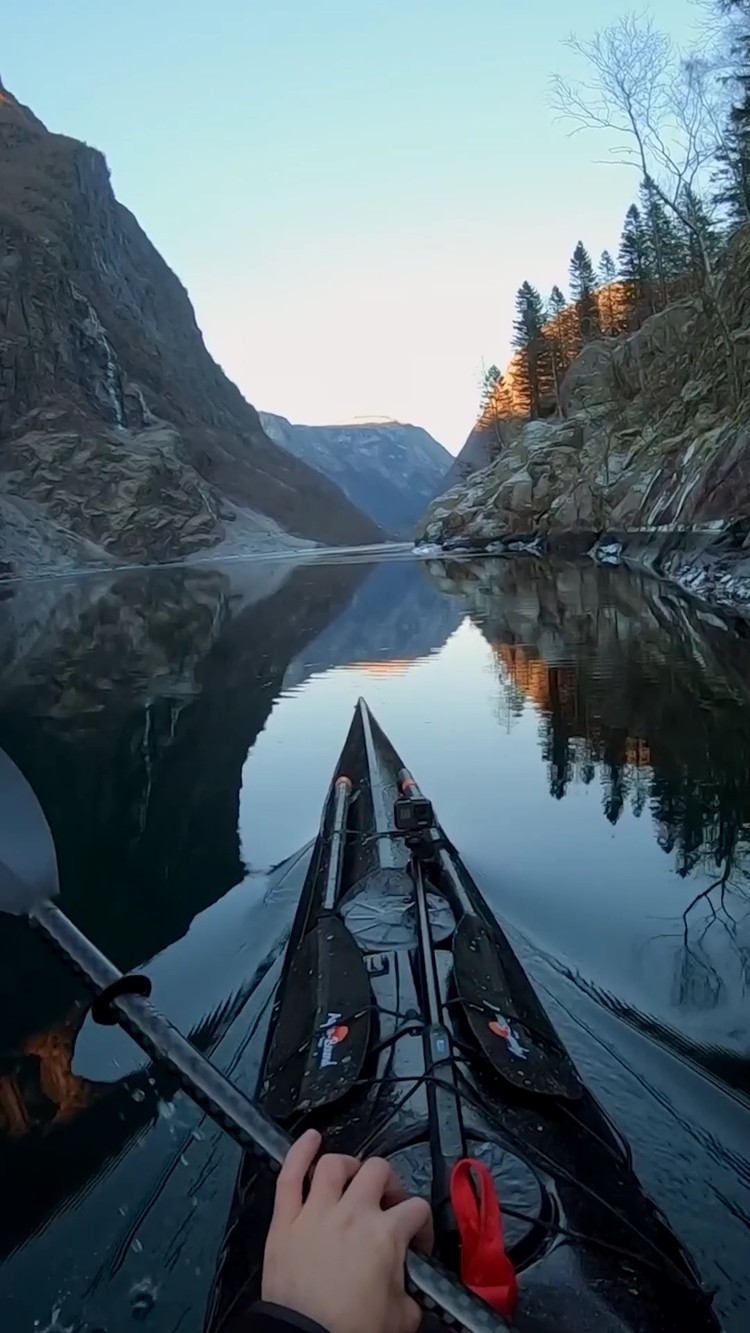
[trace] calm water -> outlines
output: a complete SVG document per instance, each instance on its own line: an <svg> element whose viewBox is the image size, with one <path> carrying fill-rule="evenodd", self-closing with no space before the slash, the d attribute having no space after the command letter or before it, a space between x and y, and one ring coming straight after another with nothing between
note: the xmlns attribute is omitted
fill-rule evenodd
<svg viewBox="0 0 750 1333"><path fill-rule="evenodd" d="M746 1328L750 1304L750 640L746 626L700 610L670 591L620 571L530 561L429 563L393 558L376 565L338 560L296 569L283 562L159 571L34 585L0 601L0 743L29 776L48 814L59 849L65 909L123 969L149 963L158 1004L245 1087L252 1085L279 957L327 784L358 696L363 694L424 787L504 923L582 1071L629 1137L641 1178L697 1259L730 1333ZM123 1036L91 1027L77 986L22 925L0 921L0 1296L3 1333L59 1328L118 1333L145 1319L153 1333L198 1333L231 1195L238 1154Z"/></svg>

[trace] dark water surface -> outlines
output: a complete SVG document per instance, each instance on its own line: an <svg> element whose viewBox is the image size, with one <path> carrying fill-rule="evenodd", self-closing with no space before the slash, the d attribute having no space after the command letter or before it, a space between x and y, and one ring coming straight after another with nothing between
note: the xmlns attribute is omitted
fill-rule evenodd
<svg viewBox="0 0 750 1333"><path fill-rule="evenodd" d="M247 1089L252 1086L280 954L328 782L357 698L362 693L421 782L510 934L583 1074L631 1140L638 1173L698 1262L729 1333L747 1329L750 1301L750 641L747 625L702 610L655 583L587 563L338 561L299 567L277 562L145 572L29 585L0 602L0 743L27 773L47 813L59 848L64 908L123 969L150 963L157 1003ZM142 1320L153 1333L198 1333L231 1196L238 1153L124 1036L91 1026L78 987L21 924L0 921L0 1306L2 1333L49 1328L123 1333Z"/></svg>

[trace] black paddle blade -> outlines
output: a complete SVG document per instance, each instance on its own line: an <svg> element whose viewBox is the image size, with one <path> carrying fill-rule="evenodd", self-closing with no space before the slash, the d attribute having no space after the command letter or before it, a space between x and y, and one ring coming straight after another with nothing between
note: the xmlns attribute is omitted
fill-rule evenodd
<svg viewBox="0 0 750 1333"><path fill-rule="evenodd" d="M23 916L29 916L36 906L57 896L59 889L57 862L53 840L46 818L32 789L18 768L4 752L0 749L0 912Z"/></svg>
<svg viewBox="0 0 750 1333"><path fill-rule="evenodd" d="M354 938L338 916L325 914L303 940L292 961L275 1018L276 1026L266 1065L262 1094L264 1107L271 1116L282 1122L294 1114L318 1109L342 1097L360 1076L370 1038L372 995L364 958Z"/></svg>
<svg viewBox="0 0 750 1333"><path fill-rule="evenodd" d="M468 914L462 918L454 937L453 969L456 991L470 1029L484 1057L498 1075L524 1093L574 1100L581 1096L582 1087L572 1062L559 1045L549 1022L511 950L500 934L476 915Z"/></svg>

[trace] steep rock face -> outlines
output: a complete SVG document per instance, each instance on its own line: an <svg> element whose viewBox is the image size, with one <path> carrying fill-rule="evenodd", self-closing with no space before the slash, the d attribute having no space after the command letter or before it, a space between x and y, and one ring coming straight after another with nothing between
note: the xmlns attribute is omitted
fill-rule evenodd
<svg viewBox="0 0 750 1333"><path fill-rule="evenodd" d="M522 422L515 418L495 418L490 426L479 422L473 428L445 478L444 490L449 489L465 480L475 472L488 466L504 448L514 440L521 426Z"/></svg>
<svg viewBox="0 0 750 1333"><path fill-rule="evenodd" d="M339 543L374 540L380 535L374 523L355 509L335 485L267 439L256 412L211 358L203 343L187 293L129 213L115 200L102 154L74 140L50 133L4 90L0 94L0 514L0 558L5 545L23 565L45 545L40 536L46 522L49 554L75 548L79 557L171 559L222 540L232 519L241 542L246 514L257 537L259 514L270 520L261 535L276 541L284 531L305 539ZM38 541L24 541L24 523L32 525ZM98 523L99 512L111 514L111 525ZM65 466L53 460L61 452L67 455Z"/></svg>
<svg viewBox="0 0 750 1333"><path fill-rule="evenodd" d="M457 537L483 540L545 532L556 524L569 528L583 526L590 530L594 523L595 498L581 470L581 430L575 421L551 423L537 421L529 423L495 463L473 474L465 484L460 484L438 498L431 507L421 533L422 541L437 541Z"/></svg>
<svg viewBox="0 0 750 1333"><path fill-rule="evenodd" d="M360 420L344 425L318 426L294 425L284 418L261 412L261 421L268 435L291 453L327 476L339 486L348 498L385 530L395 535L410 537L426 506L440 489L454 460L447 450L422 428L388 419Z"/></svg>
<svg viewBox="0 0 750 1333"><path fill-rule="evenodd" d="M553 543L573 533L595 535L615 529L619 545L644 531L660 535L662 549L674 545L674 529L731 531L735 551L745 543L750 513L750 283L750 227L737 234L728 257L721 299L725 329L702 298L679 302L646 320L636 333L586 346L561 385L562 419L528 422L497 459L434 501L419 531L423 541L464 540L468 542L502 540L519 533L543 535ZM733 396L729 390L730 372L737 382ZM728 554L727 536L722 537L722 553ZM731 361L727 354L727 335L733 348Z"/></svg>

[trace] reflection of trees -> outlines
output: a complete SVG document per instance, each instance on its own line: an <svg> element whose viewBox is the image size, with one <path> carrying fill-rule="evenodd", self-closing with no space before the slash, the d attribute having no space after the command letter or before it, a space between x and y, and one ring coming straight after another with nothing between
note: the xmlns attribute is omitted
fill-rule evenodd
<svg viewBox="0 0 750 1333"><path fill-rule="evenodd" d="M749 985L750 949L741 939L742 912L750 901L750 652L747 631L735 633L716 617L706 618L653 581L583 565L518 560L431 565L431 574L467 599L473 618L494 650L503 701L522 693L525 707L533 707L539 718L539 740L552 798L561 799L575 783L600 783L603 815L614 827L627 809L638 818L648 805L660 847L673 857L676 873L685 878L698 873L706 885L687 904L680 932L673 991L677 1002L712 1007L721 1002L727 982L711 957L725 937L742 987ZM710 955L705 932L712 931Z"/></svg>
<svg viewBox="0 0 750 1333"><path fill-rule="evenodd" d="M523 714L526 701L522 687L509 675L500 679L500 692L496 707L496 713L499 721L506 731L511 731L517 721Z"/></svg>
<svg viewBox="0 0 750 1333"><path fill-rule="evenodd" d="M728 694L724 685L684 661L679 672L672 660L662 681L655 675L648 645L636 641L607 656L607 672L602 671L602 660L580 660L574 664L546 667L544 689L537 688L533 702L540 715L540 748L548 770L550 795L559 800L573 783L600 780L604 815L614 826L628 806L637 817L649 802L660 847L674 856L677 873L685 877L701 866L709 872L729 865L731 878L750 845L750 698ZM513 665L502 659L501 676L509 672Z"/></svg>

